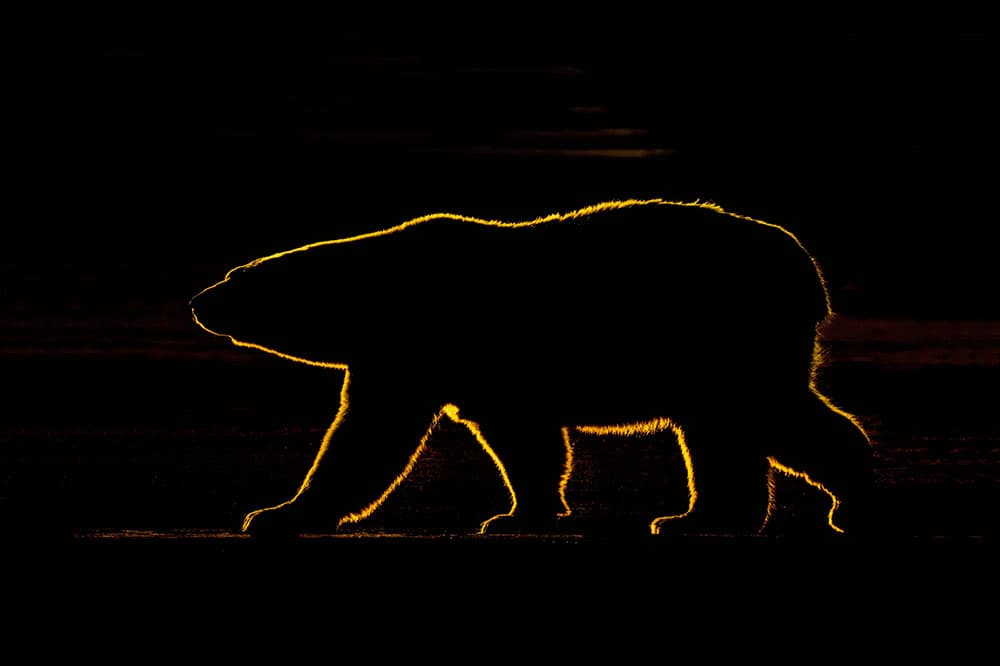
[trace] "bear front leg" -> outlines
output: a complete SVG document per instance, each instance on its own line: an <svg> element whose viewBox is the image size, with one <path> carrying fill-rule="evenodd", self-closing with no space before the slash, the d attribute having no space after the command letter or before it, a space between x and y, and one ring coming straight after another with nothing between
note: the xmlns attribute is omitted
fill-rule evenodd
<svg viewBox="0 0 1000 666"><path fill-rule="evenodd" d="M497 416L482 423L482 434L501 460L513 493L514 505L509 513L495 516L484 523L481 530L486 534L550 534L560 532L559 518L569 513L563 495L563 481L568 471L568 461L564 435L560 435L560 429L545 419L534 419L515 412Z"/></svg>
<svg viewBox="0 0 1000 666"><path fill-rule="evenodd" d="M296 493L287 501L247 513L242 531L259 536L287 536L310 532L332 532L345 523L358 520L368 513L394 484L425 436L435 416L433 408L422 408L423 403L413 392L399 389L404 384L397 379L351 371L345 378L341 410L325 436L314 461Z"/></svg>

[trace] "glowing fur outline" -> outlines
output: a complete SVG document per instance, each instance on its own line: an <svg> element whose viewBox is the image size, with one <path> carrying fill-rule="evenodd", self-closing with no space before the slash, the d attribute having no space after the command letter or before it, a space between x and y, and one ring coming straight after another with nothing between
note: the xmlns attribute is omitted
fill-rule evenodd
<svg viewBox="0 0 1000 666"><path fill-rule="evenodd" d="M659 205L702 208L778 230L792 239L811 261L824 294L827 318L833 315L829 291L820 266L796 236L779 225L727 211L714 203L669 201L655 198L603 202L566 213L554 213L527 221L509 222L448 213L429 214L408 220L392 227L349 237L316 242L261 257L230 269L222 280L200 291L192 300L226 282L238 271L250 268L271 260L316 248L386 236L435 219L447 219L495 227L519 228L580 218L602 211L649 205ZM697 500L694 467L682 428L667 417L659 417L637 423L601 426L569 426L561 428L567 457L559 482L559 496L565 510L558 515L565 517L572 513L564 495L572 473L573 457L572 431L590 434L625 436L656 433L668 429L674 433L686 464L689 507L682 515L656 517L650 524L650 532L657 535L663 522L685 517L693 511ZM494 519L513 515L517 505L517 497L504 465L475 422L460 418L457 405L449 404L441 408L403 469L378 498L360 510L341 517L336 526L359 521L373 513L406 478L419 458L441 417L445 415L469 430L493 461L512 501L510 512L487 519L480 526L481 534ZM290 361L316 367L339 370L345 373L339 408L333 422L324 435L314 461L296 493L283 503L249 512L244 519L241 529L246 532L255 516L293 504L309 487L321 460L328 450L331 439L347 414L349 402L348 391L350 372L347 364L317 361L295 356L258 344L240 340L233 336L213 331L200 322L192 307L192 316L195 323L210 334L227 338L236 346L258 350ZM773 474L775 470L801 480L831 497L831 506L828 516L828 526L839 534L844 531L834 523L834 515L841 501L831 491L804 472L784 465L772 457L768 457L768 502L762 530L772 516L775 506ZM814 345L809 388L829 409L853 423L871 445L870 439L856 417L838 407L817 388L817 375L823 361L822 349L817 339Z"/></svg>

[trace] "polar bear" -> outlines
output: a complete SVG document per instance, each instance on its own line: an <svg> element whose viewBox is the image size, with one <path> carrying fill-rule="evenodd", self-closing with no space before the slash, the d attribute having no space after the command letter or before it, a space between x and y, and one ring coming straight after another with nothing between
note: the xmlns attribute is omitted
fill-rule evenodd
<svg viewBox="0 0 1000 666"><path fill-rule="evenodd" d="M235 268L191 300L193 318L201 327L240 345L344 374L341 407L299 489L285 503L249 512L242 528L253 533L296 532L320 525L341 527L368 517L405 479L418 454L442 419L465 427L489 455L510 497L510 510L482 519L482 532L550 532L574 512L565 492L575 477L573 439L583 433L630 437L665 431L681 448L687 471L688 510L677 514L638 516L634 527L651 532L742 533L758 531L773 505L773 476L776 470L803 479L828 496L828 527L840 533L862 523L871 479L871 443L857 420L821 394L814 379L823 358L817 329L834 315L818 264L793 234L774 224L729 212L711 203L652 200L616 200L514 223L452 214L428 214L370 233L322 241L262 257Z"/></svg>

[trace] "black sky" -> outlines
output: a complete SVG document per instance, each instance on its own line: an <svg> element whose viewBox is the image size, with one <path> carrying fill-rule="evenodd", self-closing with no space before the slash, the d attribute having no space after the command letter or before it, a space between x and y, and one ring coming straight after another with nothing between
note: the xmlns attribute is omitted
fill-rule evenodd
<svg viewBox="0 0 1000 666"><path fill-rule="evenodd" d="M800 235L822 262L843 308L868 313L963 318L995 313L989 210L996 142L988 37L974 34L895 35L826 33L763 39L669 33L620 41L572 40L569 47L532 39L447 48L437 43L407 51L410 41L370 40L334 15L309 21L273 21L247 13L78 12L30 18L20 28L11 107L16 213L7 236L21 250L8 257L20 272L51 252L78 258L83 248L96 263L169 264L174 258L240 260L274 249L443 210L517 219L611 198L638 196L713 200L730 209L783 224Z"/></svg>

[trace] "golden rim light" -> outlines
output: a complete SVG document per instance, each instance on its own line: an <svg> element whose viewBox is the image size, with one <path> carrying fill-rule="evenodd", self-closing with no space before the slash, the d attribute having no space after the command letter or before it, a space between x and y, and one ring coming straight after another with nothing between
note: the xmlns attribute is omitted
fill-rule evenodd
<svg viewBox="0 0 1000 666"><path fill-rule="evenodd" d="M431 220L447 219L495 227L518 228L579 218L603 211L649 205L662 205L703 208L779 230L791 238L812 261L823 289L828 317L833 313L828 289L818 264L795 235L778 225L726 211L716 204L697 201L679 202L656 199L633 199L604 202L565 213L555 213L526 221L508 222L447 213L424 215L385 229L349 237L316 242L261 257L229 270L223 279L201 291L196 297L228 281L237 271L253 267L274 259L324 246L349 243L396 233ZM687 475L688 509L682 514L656 517L649 524L650 534L658 534L664 522L685 517L693 511L697 501L694 465L682 427L664 416L648 420L634 423L603 425L573 425L562 428L565 455L564 470L559 480L559 494L564 509L560 517L570 516L572 510L566 500L566 490L573 473L574 447L572 437L574 433L631 437L671 431L683 457ZM517 507L517 496L504 464L484 435L478 423L462 417L456 404L445 404L437 413L402 470L378 497L360 510L340 517L336 527L360 522L374 513L407 478L426 448L429 440L442 418L446 417L467 429L494 463L500 479L509 494L511 504L508 512L490 518L481 523L479 533L485 533L489 524L497 519L513 515ZM347 364L318 361L296 356L212 330L201 322L192 308L193 321L210 334L227 338L235 346L257 350L292 362L344 372L339 408L333 421L324 434L315 458L298 489L291 498L278 504L249 512L244 519L241 530L247 531L255 517L263 513L283 508L295 502L310 486L320 463L328 451L333 435L345 418L349 403L350 370ZM840 502L836 495L805 472L788 467L773 457L768 457L769 469L767 478L768 504L761 530L767 525L776 507L774 475L780 473L799 479L829 496L831 504L827 519L830 528L839 533L843 532L833 519ZM816 383L817 372L822 362L822 353L818 340L815 345L809 389L832 411L848 419L864 434L864 430L854 416L837 407L818 390Z"/></svg>

